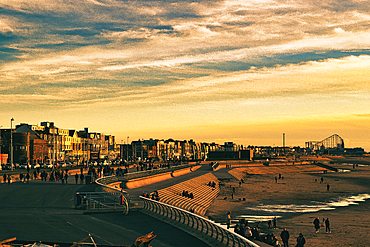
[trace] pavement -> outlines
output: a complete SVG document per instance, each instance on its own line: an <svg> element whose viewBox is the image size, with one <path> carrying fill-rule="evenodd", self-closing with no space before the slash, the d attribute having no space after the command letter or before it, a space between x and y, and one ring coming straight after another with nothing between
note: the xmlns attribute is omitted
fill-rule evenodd
<svg viewBox="0 0 370 247"><path fill-rule="evenodd" d="M120 213L83 214L82 211L74 209L74 196L76 192L95 191L95 184L88 185L78 184L74 184L74 178L70 177L68 185L54 182L43 182L39 180L33 180L28 183L24 183L18 182L10 184L0 184L0 239L6 239L15 237L19 240L59 242L76 242L82 240L90 234L94 234L94 241L98 244L131 246L137 237L141 236L153 231L157 236L152 242L153 247L162 247L177 246L181 247L194 246L209 246L191 235L161 221L151 217L138 211L131 211L127 216ZM172 184L177 183L177 177L172 180L160 183L132 191L133 195L141 190L160 189L156 186L165 186L166 183ZM185 180L187 176L191 177L197 174L190 173L180 178ZM206 172L201 170L199 173Z"/></svg>

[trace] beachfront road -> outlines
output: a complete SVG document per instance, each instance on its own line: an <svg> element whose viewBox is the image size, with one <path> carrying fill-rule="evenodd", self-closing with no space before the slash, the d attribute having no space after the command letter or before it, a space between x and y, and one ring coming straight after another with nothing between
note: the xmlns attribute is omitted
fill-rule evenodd
<svg viewBox="0 0 370 247"><path fill-rule="evenodd" d="M31 181L27 184L22 183L4 184L0 184L0 239L5 239L15 237L19 240L63 242L77 242L88 236L88 234L95 234L93 238L97 244L118 245L124 245L131 246L137 237L144 235L152 231L157 236L151 244L156 247L165 246L209 246L190 235L160 221L139 212L132 211L126 216L119 213L85 214L82 211L74 209L74 196L77 191L91 191L95 185L82 185L54 183L37 181Z"/></svg>

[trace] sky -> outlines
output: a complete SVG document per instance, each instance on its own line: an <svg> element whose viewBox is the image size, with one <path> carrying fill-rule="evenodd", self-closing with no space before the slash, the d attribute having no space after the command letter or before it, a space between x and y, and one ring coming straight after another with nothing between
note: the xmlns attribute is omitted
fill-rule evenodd
<svg viewBox="0 0 370 247"><path fill-rule="evenodd" d="M80 130L87 126L92 131L116 136L117 143L149 138L186 140L191 139L201 142L233 142L244 145L282 146L282 137L285 132L287 146L304 146L306 141L320 141L334 134L340 135L345 141L346 147L361 147L370 152L370 2L362 0L269 0L223 1L211 0L156 1L146 0L129 1L109 0L0 0L0 127L10 128L10 119L14 117L14 124L24 123L35 124L50 120L59 128Z"/></svg>

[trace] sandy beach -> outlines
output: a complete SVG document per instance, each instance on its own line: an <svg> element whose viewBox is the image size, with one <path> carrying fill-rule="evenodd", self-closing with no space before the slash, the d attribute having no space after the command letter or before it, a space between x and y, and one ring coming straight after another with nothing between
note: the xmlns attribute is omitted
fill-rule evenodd
<svg viewBox="0 0 370 247"><path fill-rule="evenodd" d="M225 222L227 211L231 211L232 218L236 220L242 216L253 216L278 217L277 224L277 229L269 229L266 221L261 222L259 226L263 233L272 233L279 237L282 230L285 226L290 234L289 246L295 246L297 237L301 231L306 239L306 246L370 246L370 213L370 199L362 201L358 199L370 197L370 166L359 166L354 169L351 165L331 165L334 167L349 170L348 172L332 172L324 173L321 168L314 166L297 166L277 165L271 166L247 167L236 171L245 175L244 181L239 188L238 179L232 179L224 182L219 195L207 212L208 217L218 222ZM331 225L331 233L325 233L325 227L321 228L319 232L315 233L313 221L318 216L320 220L329 217ZM233 187L235 187L234 197L232 200ZM281 174L282 179L275 180ZM329 183L329 191L326 190Z"/></svg>

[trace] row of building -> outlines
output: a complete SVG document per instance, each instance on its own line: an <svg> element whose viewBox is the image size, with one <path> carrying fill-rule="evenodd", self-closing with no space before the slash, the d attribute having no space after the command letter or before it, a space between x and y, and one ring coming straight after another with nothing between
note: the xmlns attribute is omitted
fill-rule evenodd
<svg viewBox="0 0 370 247"><path fill-rule="evenodd" d="M62 129L55 126L53 122L41 122L41 125L33 125L22 123L10 129L0 129L0 164L10 163L13 157L13 164L43 164L47 163L52 164L56 162L67 162L77 164L88 162L119 159L124 160L139 160L158 161L179 160L183 161L194 160L241 159L250 160L255 156L263 158L272 157L291 156L295 157L304 155L315 154L363 154L364 150L360 148L353 149L344 149L343 140L338 135L334 135L319 142L314 142L320 144L316 150L308 146L304 148L296 147L290 147L252 146L244 147L231 142L226 142L222 145L214 143L196 142L191 139L182 141L170 139L153 139L132 141L131 143L123 144L117 144L114 136L96 132L90 132L88 128L81 130ZM13 151L13 156L11 159L11 151Z"/></svg>
<svg viewBox="0 0 370 247"><path fill-rule="evenodd" d="M98 160L102 158L109 157L109 155L114 154L115 144L115 137L110 135L105 135L101 133L91 132L86 128L80 131L57 128L53 122L41 122L41 125L32 125L23 123L15 126L15 129L0 129L0 160L2 164L10 163L11 159L11 151L13 151L13 163L18 164L52 163L59 162L82 162L92 160Z"/></svg>
<svg viewBox="0 0 370 247"><path fill-rule="evenodd" d="M133 141L129 144L117 144L114 136L95 132L90 132L88 128L79 131L75 130L59 128L55 126L53 122L41 122L41 125L31 125L26 123L22 123L10 129L0 129L0 164L11 163L12 158L14 164L43 164L47 163L52 164L56 162L67 162L77 164L106 160L122 159L123 160L135 160L137 159L155 161L180 160L203 160L209 158L216 158L221 157L251 159L253 155L249 150L245 150L242 146L229 142L223 144L195 142L191 140L180 141L171 139L165 140L154 139ZM11 151L14 155L11 159Z"/></svg>

